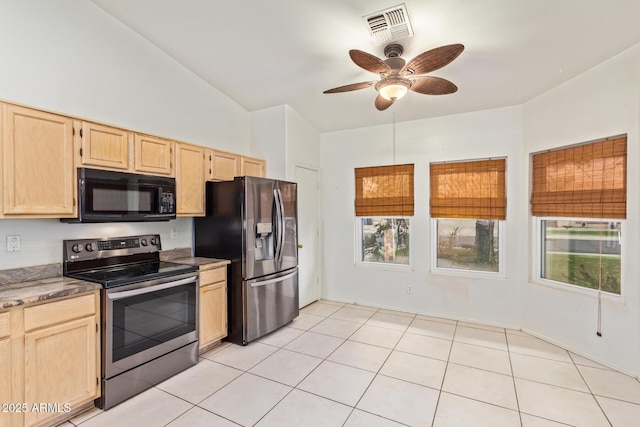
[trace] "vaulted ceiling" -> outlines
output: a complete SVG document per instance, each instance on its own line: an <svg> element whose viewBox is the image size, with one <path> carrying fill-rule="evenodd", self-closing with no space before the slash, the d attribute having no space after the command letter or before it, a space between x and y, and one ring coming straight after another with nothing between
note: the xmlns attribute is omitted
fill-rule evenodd
<svg viewBox="0 0 640 427"><path fill-rule="evenodd" d="M640 42L640 0L281 0L92 0L99 6L222 92L250 112L287 103L321 132L391 123L394 114L397 122L521 104ZM415 36L398 42L404 46L403 58L410 59L422 52L442 45L461 43L466 49L454 62L430 74L453 81L460 88L452 95L431 96L411 92L382 113L374 107L375 89L371 87L357 91L323 95L324 90L345 84L374 80L378 77L353 64L348 54L350 49L359 49L384 59L384 45L376 46L370 36L364 16L402 3L406 6Z"/></svg>

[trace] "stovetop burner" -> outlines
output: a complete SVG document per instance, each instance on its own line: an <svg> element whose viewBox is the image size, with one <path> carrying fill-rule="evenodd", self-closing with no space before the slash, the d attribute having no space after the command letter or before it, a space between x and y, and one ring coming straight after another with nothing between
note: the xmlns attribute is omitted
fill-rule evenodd
<svg viewBox="0 0 640 427"><path fill-rule="evenodd" d="M99 283L107 288L144 281L153 280L184 273L192 272L198 269L194 266L161 261L147 262L128 264L75 272L66 274L67 276L83 280Z"/></svg>
<svg viewBox="0 0 640 427"><path fill-rule="evenodd" d="M161 245L159 235L144 235L138 236L115 238L68 240L63 241L63 275L102 284L104 288L108 288L163 278L190 272L197 271L196 266L168 262L159 260L159 252Z"/></svg>

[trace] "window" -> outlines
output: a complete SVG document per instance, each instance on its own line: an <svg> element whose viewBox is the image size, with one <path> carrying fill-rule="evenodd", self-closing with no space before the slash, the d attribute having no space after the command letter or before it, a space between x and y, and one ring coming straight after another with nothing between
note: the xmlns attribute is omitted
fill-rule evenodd
<svg viewBox="0 0 640 427"><path fill-rule="evenodd" d="M504 223L506 216L505 159L483 160L430 164L431 207L433 246L432 272L451 273L503 275L504 255L501 249L503 247Z"/></svg>
<svg viewBox="0 0 640 427"><path fill-rule="evenodd" d="M410 218L414 213L414 195L413 164L359 168L355 168L355 180L356 194L355 203L357 252L356 259L358 264L368 264L406 266L410 266Z"/></svg>
<svg viewBox="0 0 640 427"><path fill-rule="evenodd" d="M501 239L502 234L501 230L503 221L466 219L438 219L434 220L435 229L433 234L437 236L436 258L434 264L437 269L445 269L462 270L483 272L500 273Z"/></svg>
<svg viewBox="0 0 640 427"><path fill-rule="evenodd" d="M626 215L626 136L624 136L536 154L532 156L533 174L531 201L531 212L536 218L539 251L537 259L537 278L563 284L602 291L614 294L621 294L622 232Z"/></svg>
<svg viewBox="0 0 640 427"><path fill-rule="evenodd" d="M406 265L410 265L409 253L410 233L410 220L407 218L368 218L359 218L361 234L361 244L359 260L362 262Z"/></svg>
<svg viewBox="0 0 640 427"><path fill-rule="evenodd" d="M540 277L552 281L617 294L621 294L621 231L622 223L618 221L596 221L586 218L582 220L553 220L541 219L540 224L542 251Z"/></svg>

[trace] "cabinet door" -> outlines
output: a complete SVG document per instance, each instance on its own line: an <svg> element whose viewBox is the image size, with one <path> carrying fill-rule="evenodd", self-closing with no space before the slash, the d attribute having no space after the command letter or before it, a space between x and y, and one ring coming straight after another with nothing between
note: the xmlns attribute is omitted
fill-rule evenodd
<svg viewBox="0 0 640 427"><path fill-rule="evenodd" d="M210 344L227 336L227 310L226 281L200 286L199 339L199 346L202 348Z"/></svg>
<svg viewBox="0 0 640 427"><path fill-rule="evenodd" d="M135 171L140 172L173 176L173 164L172 160L173 154L173 141L153 137L139 134L135 134L134 141L134 157Z"/></svg>
<svg viewBox="0 0 640 427"><path fill-rule="evenodd" d="M241 157L240 160L241 165L240 168L240 175L244 176L265 177L266 175L266 161L264 160L245 157Z"/></svg>
<svg viewBox="0 0 640 427"><path fill-rule="evenodd" d="M204 148L188 144L176 143L176 192L177 202L176 209L177 215L190 216L204 216L205 211L204 202L205 172L205 163Z"/></svg>
<svg viewBox="0 0 640 427"><path fill-rule="evenodd" d="M129 166L129 132L124 130L92 123L88 122L82 122L82 126L80 132L81 141L80 162L82 166L93 166L123 170L127 170Z"/></svg>
<svg viewBox="0 0 640 427"><path fill-rule="evenodd" d="M3 178L3 211L5 215L19 215L43 217L75 217L75 173L73 161L73 120L66 117L7 104L3 106L3 136L2 140Z"/></svg>
<svg viewBox="0 0 640 427"><path fill-rule="evenodd" d="M10 312L0 313L0 399L0 403L15 403L16 399L12 395L12 387L11 385L12 371L11 342L10 337ZM11 413L0 411L0 426L9 426L11 421Z"/></svg>
<svg viewBox="0 0 640 427"><path fill-rule="evenodd" d="M229 153L212 150L210 154L210 169L209 180L233 180L235 176L239 176L238 161L239 157L237 155Z"/></svg>
<svg viewBox="0 0 640 427"><path fill-rule="evenodd" d="M94 315L24 334L25 356L24 375L25 385L24 393L25 401L29 406L42 403L57 404L60 411L64 411L64 404L68 403L73 408L90 401L98 396L99 376L97 337L97 323ZM60 415L51 409L40 412L29 411L25 415L26 426L38 425L44 421Z"/></svg>

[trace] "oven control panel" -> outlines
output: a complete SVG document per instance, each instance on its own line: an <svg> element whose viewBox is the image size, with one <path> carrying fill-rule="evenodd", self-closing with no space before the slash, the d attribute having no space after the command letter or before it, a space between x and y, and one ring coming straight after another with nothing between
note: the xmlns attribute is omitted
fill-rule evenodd
<svg viewBox="0 0 640 427"><path fill-rule="evenodd" d="M98 241L97 246L98 250L106 250L123 249L136 248L140 247L140 238L128 238L126 239L108 240Z"/></svg>
<svg viewBox="0 0 640 427"><path fill-rule="evenodd" d="M112 238L105 238L66 240L63 243L63 255L64 261L86 260L143 253L149 253L158 252L161 248L161 241L159 235L141 235L139 236L132 236Z"/></svg>

